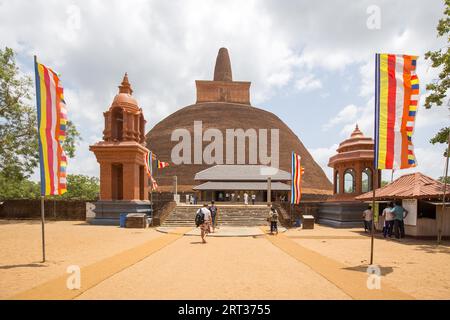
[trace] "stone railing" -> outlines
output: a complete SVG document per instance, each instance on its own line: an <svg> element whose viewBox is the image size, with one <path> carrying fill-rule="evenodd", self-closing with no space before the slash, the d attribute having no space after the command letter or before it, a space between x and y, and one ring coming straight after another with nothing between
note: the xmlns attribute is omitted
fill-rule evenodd
<svg viewBox="0 0 450 320"><path fill-rule="evenodd" d="M176 202L174 201L154 201L152 207L153 209L152 226L160 226L175 208L176 206Z"/></svg>

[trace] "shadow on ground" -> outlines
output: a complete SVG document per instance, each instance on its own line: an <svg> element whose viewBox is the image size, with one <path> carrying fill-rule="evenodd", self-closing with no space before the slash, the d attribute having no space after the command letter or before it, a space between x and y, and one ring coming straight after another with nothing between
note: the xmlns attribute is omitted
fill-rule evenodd
<svg viewBox="0 0 450 320"><path fill-rule="evenodd" d="M29 264L24 264L8 265L4 265L0 266L0 270L4 270L18 268L38 268L47 267L49 266L38 263L31 263Z"/></svg>
<svg viewBox="0 0 450 320"><path fill-rule="evenodd" d="M346 270L361 272L367 273L367 270L368 266L366 265L359 265L361 266L349 267L343 268ZM392 267L381 267L379 266L381 273L382 276L384 276L393 272L394 268Z"/></svg>

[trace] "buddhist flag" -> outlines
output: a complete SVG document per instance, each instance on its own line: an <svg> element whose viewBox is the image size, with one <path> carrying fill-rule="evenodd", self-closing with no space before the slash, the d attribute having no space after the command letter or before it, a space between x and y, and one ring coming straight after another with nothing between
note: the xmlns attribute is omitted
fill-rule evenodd
<svg viewBox="0 0 450 320"><path fill-rule="evenodd" d="M153 155L152 151L148 151L145 156L145 168L146 166L147 175L150 177L152 177L152 159Z"/></svg>
<svg viewBox="0 0 450 320"><path fill-rule="evenodd" d="M302 167L301 166L301 156L297 154L294 152L292 152L292 156L291 185L291 204L298 204L300 203L301 195L301 182L302 176L304 172L304 168Z"/></svg>
<svg viewBox="0 0 450 320"><path fill-rule="evenodd" d="M67 117L67 113L61 81L55 72L42 64L38 63L35 58L35 72L38 132L41 184L41 195L60 195L66 193L66 175L67 159L62 146L66 136Z"/></svg>
<svg viewBox="0 0 450 320"><path fill-rule="evenodd" d="M168 162L164 162L159 160L157 160L157 165L158 169L164 168L169 166L169 163Z"/></svg>
<svg viewBox="0 0 450 320"><path fill-rule="evenodd" d="M380 54L376 54L375 131L375 166L379 169L403 169L417 166L417 162L414 153L414 148L412 140L419 99L419 82L416 72L417 57L408 55Z"/></svg>

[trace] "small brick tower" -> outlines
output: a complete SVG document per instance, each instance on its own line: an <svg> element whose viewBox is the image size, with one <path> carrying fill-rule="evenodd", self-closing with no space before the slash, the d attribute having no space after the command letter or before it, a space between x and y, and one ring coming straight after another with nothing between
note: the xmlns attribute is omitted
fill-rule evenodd
<svg viewBox="0 0 450 320"><path fill-rule="evenodd" d="M119 213L149 213L150 203L148 199L148 180L145 169L145 155L147 151L145 147L145 121L142 110L132 96L133 92L126 73L115 97L108 111L104 112L105 126L103 133L103 140L92 145L90 149L95 155L100 166L100 200L96 204L94 222L101 224L119 224Z"/></svg>

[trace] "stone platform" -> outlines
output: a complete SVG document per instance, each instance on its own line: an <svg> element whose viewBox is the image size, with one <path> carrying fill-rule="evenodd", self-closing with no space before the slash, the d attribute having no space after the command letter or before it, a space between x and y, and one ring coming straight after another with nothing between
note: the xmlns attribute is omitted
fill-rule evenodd
<svg viewBox="0 0 450 320"><path fill-rule="evenodd" d="M320 205L319 210L318 219L315 220L320 224L321 224L337 228L350 228L359 227L359 228L363 226L363 221L362 214L365 209L367 209L368 204L360 202L325 202Z"/></svg>
<svg viewBox="0 0 450 320"><path fill-rule="evenodd" d="M126 201L120 200L122 201L100 201L94 202L88 210L87 217L87 222L91 224L98 225L112 225L119 226L119 222L120 214L125 213L123 214L134 213L147 214L150 218L151 214L151 206L150 201L142 200L138 200Z"/></svg>

